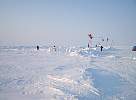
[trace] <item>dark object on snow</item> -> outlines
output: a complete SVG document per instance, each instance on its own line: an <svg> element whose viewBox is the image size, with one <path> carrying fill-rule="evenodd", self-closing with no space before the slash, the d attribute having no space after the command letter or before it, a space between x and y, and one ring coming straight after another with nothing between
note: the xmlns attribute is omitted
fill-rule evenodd
<svg viewBox="0 0 136 100"><path fill-rule="evenodd" d="M54 44L53 48L56 53L56 46Z"/></svg>
<svg viewBox="0 0 136 100"><path fill-rule="evenodd" d="M136 51L136 46L133 46L132 51Z"/></svg>
<svg viewBox="0 0 136 100"><path fill-rule="evenodd" d="M103 49L103 46L100 46L102 52Z"/></svg>
<svg viewBox="0 0 136 100"><path fill-rule="evenodd" d="M91 33L87 35L90 37L91 40L93 38Z"/></svg>
<svg viewBox="0 0 136 100"><path fill-rule="evenodd" d="M39 50L39 46L37 46L37 50Z"/></svg>
<svg viewBox="0 0 136 100"><path fill-rule="evenodd" d="M90 47L88 42L88 49Z"/></svg>

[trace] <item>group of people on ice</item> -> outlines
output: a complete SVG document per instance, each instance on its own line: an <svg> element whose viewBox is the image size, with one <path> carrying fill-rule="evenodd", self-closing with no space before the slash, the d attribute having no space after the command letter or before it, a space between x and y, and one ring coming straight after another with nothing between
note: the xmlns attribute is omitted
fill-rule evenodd
<svg viewBox="0 0 136 100"><path fill-rule="evenodd" d="M54 52L55 51L56 53L56 49L57 51L55 44L52 48ZM38 50L41 48L37 45L36 48Z"/></svg>
<svg viewBox="0 0 136 100"><path fill-rule="evenodd" d="M92 41L94 37L93 38L92 33L89 33L88 35L89 37L88 48L91 48L92 46ZM98 46L96 43L96 47L100 47L100 51L102 52L104 47L99 43ZM56 47L55 44L52 48L56 53ZM36 49L39 50L41 48L37 45ZM108 43L109 39L109 38L107 38L106 40ZM101 40L104 41L104 39Z"/></svg>
<svg viewBox="0 0 136 100"><path fill-rule="evenodd" d="M88 48L91 48L92 46L92 40L94 37L93 38L92 33L89 33L88 35L89 37ZM94 45L97 47L100 47L100 50L103 51L104 46L103 48L102 44L99 43L99 44ZM108 43L109 39L108 36L106 40ZM104 39L102 37L102 42L104 42Z"/></svg>

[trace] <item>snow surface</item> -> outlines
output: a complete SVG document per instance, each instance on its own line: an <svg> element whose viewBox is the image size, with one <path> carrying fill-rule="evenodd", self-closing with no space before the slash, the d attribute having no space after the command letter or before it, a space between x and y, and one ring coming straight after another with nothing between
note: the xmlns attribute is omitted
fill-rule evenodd
<svg viewBox="0 0 136 100"><path fill-rule="evenodd" d="M136 100L136 52L132 52L130 47L117 47L113 48L109 47L104 48L103 52L100 51L100 48L91 48L91 49L80 47L57 47L55 52L54 48L50 47L41 47L40 50L36 50L35 47L24 47L26 46L12 47L2 46L0 49L0 100Z"/></svg>

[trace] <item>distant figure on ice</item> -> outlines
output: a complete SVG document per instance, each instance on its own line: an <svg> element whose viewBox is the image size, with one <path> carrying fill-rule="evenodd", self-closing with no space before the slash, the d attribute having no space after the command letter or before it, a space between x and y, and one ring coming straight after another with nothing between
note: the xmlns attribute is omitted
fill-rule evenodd
<svg viewBox="0 0 136 100"><path fill-rule="evenodd" d="M107 36L107 41L108 43L109 39Z"/></svg>
<svg viewBox="0 0 136 100"><path fill-rule="evenodd" d="M101 51L103 51L103 46L101 44L100 49L101 47Z"/></svg>
<svg viewBox="0 0 136 100"><path fill-rule="evenodd" d="M88 49L89 47L89 42L88 44Z"/></svg>
<svg viewBox="0 0 136 100"><path fill-rule="evenodd" d="M95 46L96 47L98 47L97 43Z"/></svg>
<svg viewBox="0 0 136 100"><path fill-rule="evenodd" d="M39 50L39 46L37 44L37 50Z"/></svg>
<svg viewBox="0 0 136 100"><path fill-rule="evenodd" d="M136 51L136 46L133 46L132 51Z"/></svg>
<svg viewBox="0 0 136 100"><path fill-rule="evenodd" d="M53 48L56 53L56 46L54 44Z"/></svg>

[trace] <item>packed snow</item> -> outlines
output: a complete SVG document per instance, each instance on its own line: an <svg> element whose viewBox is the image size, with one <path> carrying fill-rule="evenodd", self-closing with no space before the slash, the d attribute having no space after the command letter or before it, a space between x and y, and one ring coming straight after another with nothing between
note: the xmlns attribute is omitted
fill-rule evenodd
<svg viewBox="0 0 136 100"><path fill-rule="evenodd" d="M99 46L94 48L78 47L56 47L56 48L44 46L38 50L34 47L20 46L16 46L12 47L8 46L1 46L0 49L0 100L136 100L136 52L131 50L131 47L121 47L123 46L115 47L105 47L101 53Z"/></svg>

